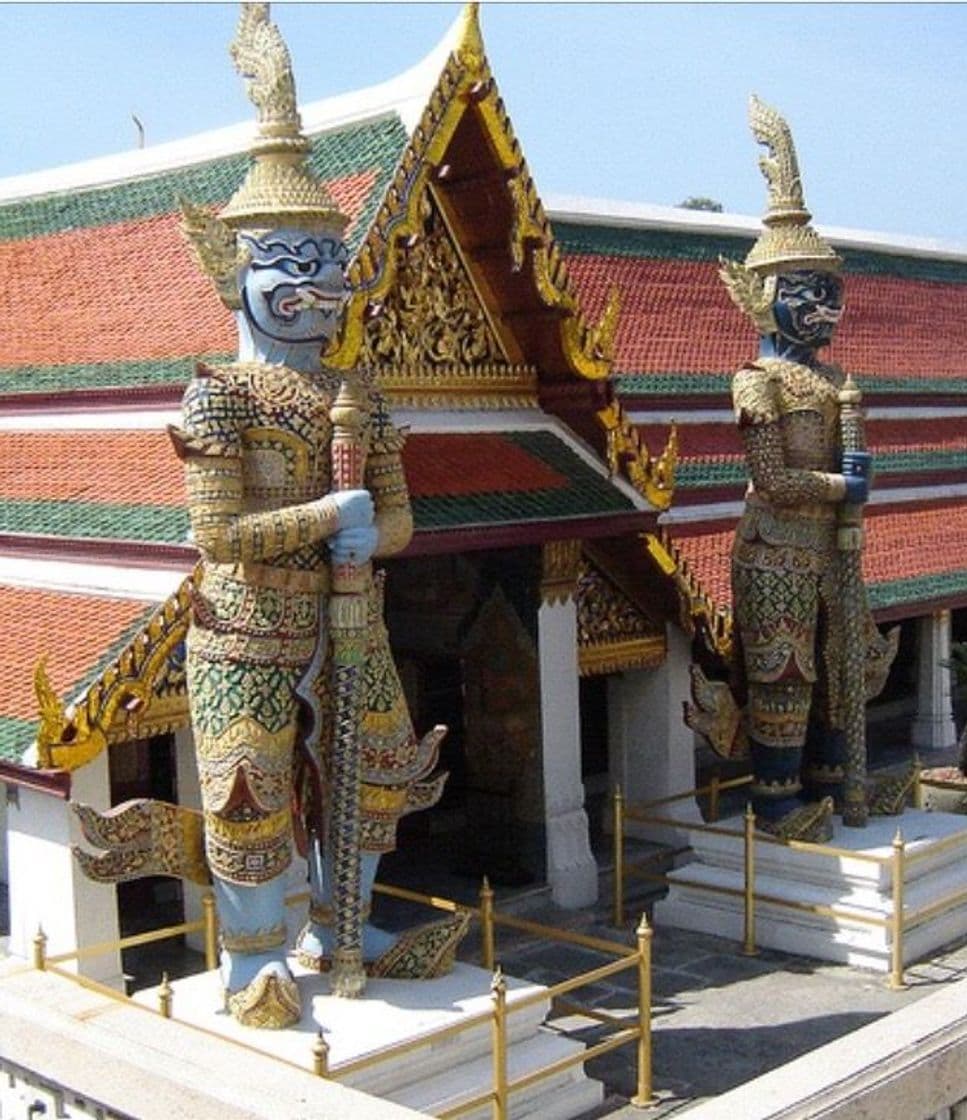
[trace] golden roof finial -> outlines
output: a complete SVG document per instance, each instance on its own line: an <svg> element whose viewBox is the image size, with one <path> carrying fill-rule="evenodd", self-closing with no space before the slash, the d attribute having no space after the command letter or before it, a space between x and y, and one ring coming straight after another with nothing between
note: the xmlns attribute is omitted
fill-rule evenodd
<svg viewBox="0 0 967 1120"><path fill-rule="evenodd" d="M462 63L470 69L476 69L482 65L485 55L484 45L479 20L479 2L470 2L464 6L461 15L458 33L458 43L457 52Z"/></svg>

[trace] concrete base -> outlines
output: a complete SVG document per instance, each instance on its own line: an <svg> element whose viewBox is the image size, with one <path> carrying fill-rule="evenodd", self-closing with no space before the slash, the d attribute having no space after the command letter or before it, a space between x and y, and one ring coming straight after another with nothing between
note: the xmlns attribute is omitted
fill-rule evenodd
<svg viewBox="0 0 967 1120"><path fill-rule="evenodd" d="M830 846L845 850L837 857L798 851L765 842L755 843L755 882L758 895L800 905L831 907L855 917L819 915L757 899L755 910L755 939L758 946L888 972L892 941L889 926L868 921L888 922L892 914L892 867L848 856L847 852L890 859L898 828L906 843L904 909L908 917L967 890L967 819L961 816L910 810L901 817L873 818L865 829L845 828L837 817ZM744 934L743 914L744 856L741 816L720 823L741 834L733 837L691 831L694 860L669 874L670 888L667 898L655 905L655 924L694 930L741 941ZM967 902L966 898L950 910L927 918L905 932L903 944L904 965L917 961L943 945L967 935ZM713 893L708 887L726 888L730 894ZM958 835L962 843L943 843Z"/></svg>
<svg viewBox="0 0 967 1120"><path fill-rule="evenodd" d="M449 976L422 982L370 980L362 1000L342 1000L329 994L329 978L309 972L291 960L305 1011L298 1026L281 1031L242 1028L223 1008L218 973L205 973L173 982L173 1015L177 1019L256 1049L261 1053L311 1069L313 1045L320 1030L329 1046L329 1067L339 1083L427 1114L437 1113L492 1086L490 1020L486 1020L440 1041L418 1041L433 1032L463 1023L491 1009L489 972L460 962ZM542 1026L550 1002L543 999L516 1013L513 1004L543 990L540 986L508 977L508 1075L509 1081L582 1050L583 1046ZM596 1106L603 1098L603 1085L587 1077L581 1062L510 1097L512 1119L570 1120ZM338 1066L388 1050L404 1041L417 1043L412 1049L341 1077ZM157 1008L157 987L135 994L134 999ZM492 1114L489 1103L463 1115L484 1120Z"/></svg>

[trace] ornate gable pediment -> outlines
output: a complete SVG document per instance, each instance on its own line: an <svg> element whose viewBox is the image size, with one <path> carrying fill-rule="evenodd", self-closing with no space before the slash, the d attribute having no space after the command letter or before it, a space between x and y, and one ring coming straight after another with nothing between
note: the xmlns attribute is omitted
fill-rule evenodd
<svg viewBox="0 0 967 1120"><path fill-rule="evenodd" d="M585 557L580 562L576 591L579 657L579 671L582 676L594 676L638 668L654 668L663 662L668 652L664 628L646 617L616 585L595 565Z"/></svg>
<svg viewBox="0 0 967 1120"><path fill-rule="evenodd" d="M357 365L373 370L379 384L397 406L500 408L536 405L537 373L527 366L512 362L488 307L428 186L420 202L420 232L395 244L394 283L366 325Z"/></svg>

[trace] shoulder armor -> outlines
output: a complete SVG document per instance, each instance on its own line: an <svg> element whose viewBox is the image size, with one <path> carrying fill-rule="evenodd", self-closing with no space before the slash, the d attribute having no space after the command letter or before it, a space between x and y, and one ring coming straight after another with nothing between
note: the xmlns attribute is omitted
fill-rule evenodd
<svg viewBox="0 0 967 1120"><path fill-rule="evenodd" d="M766 365L753 362L747 364L738 370L733 379L732 388L733 405L737 423L740 427L776 421L780 415L780 405L778 389L778 372Z"/></svg>
<svg viewBox="0 0 967 1120"><path fill-rule="evenodd" d="M199 455L229 457L240 457L241 443L239 435L239 401L237 387L232 383L230 367L226 369L198 364L196 377L188 384L182 400L182 424L180 428L169 426L169 432L177 452L181 458Z"/></svg>

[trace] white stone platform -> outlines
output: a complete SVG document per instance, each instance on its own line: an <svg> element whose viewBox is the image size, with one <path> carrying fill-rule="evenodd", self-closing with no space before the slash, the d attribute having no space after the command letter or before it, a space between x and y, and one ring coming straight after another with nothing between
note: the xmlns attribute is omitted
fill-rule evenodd
<svg viewBox="0 0 967 1120"><path fill-rule="evenodd" d="M448 976L428 981L369 980L364 998L346 1001L329 995L329 978L307 971L291 958L290 965L299 986L304 1013L300 1024L284 1031L257 1030L239 1025L222 1007L220 981L214 971L172 982L174 1018L306 1069L312 1069L312 1048L320 1028L329 1047L329 1062L333 1077L342 1084L431 1115L492 1086L491 1029L489 1020L439 1041L419 1041L435 1031L465 1021L491 1008L489 972L460 962ZM514 1014L513 1003L544 988L507 976L508 1034L508 1076L511 1080L582 1050L584 1046L541 1025L550 1007L546 999ZM565 1071L512 1095L510 1113L512 1119L568 1120L598 1105L604 1096L602 1084L587 1077L580 1062ZM418 1043L411 1051L342 1077L338 1065L389 1048L407 1039ZM135 994L134 999L157 1008L157 988L150 988ZM464 1115L482 1120L492 1115L489 1103Z"/></svg>
<svg viewBox="0 0 967 1120"><path fill-rule="evenodd" d="M884 971L890 970L892 935L888 926L870 925L859 919L890 919L893 910L891 868L843 854L835 857L756 841L755 848L755 893L798 904L818 905L852 913L856 918L814 914L757 899L755 907L755 939L758 946ZM830 846L852 852L889 858L898 828L906 844L904 910L906 914L940 903L967 889L967 816L909 810L900 817L872 818L865 829L846 828L837 816ZM693 829L688 833L694 859L669 873L669 895L654 907L655 924L710 933L740 942L744 935L743 899L744 871L743 818L738 816L719 822L721 827L736 830L737 836L714 835ZM903 958L904 966L967 934L967 899L950 910L927 918L904 931ZM942 842L958 834L965 843L943 847ZM719 894L704 888L721 887L737 893Z"/></svg>

